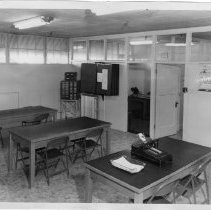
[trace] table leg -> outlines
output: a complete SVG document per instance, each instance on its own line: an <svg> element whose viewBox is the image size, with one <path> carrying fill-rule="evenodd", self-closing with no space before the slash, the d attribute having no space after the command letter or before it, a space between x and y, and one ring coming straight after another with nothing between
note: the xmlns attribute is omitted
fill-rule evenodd
<svg viewBox="0 0 211 210"><path fill-rule="evenodd" d="M134 203L143 203L143 193L139 194L135 193L134 198Z"/></svg>
<svg viewBox="0 0 211 210"><path fill-rule="evenodd" d="M30 145L30 156L29 171L29 188L33 187L34 180L35 176L35 146L32 142Z"/></svg>
<svg viewBox="0 0 211 210"><path fill-rule="evenodd" d="M211 164L209 164L207 168L207 172L206 170L207 175L208 189L208 202L210 205L211 201Z"/></svg>
<svg viewBox="0 0 211 210"><path fill-rule="evenodd" d="M57 117L57 113L56 112L52 114L52 121L56 121Z"/></svg>
<svg viewBox="0 0 211 210"><path fill-rule="evenodd" d="M106 129L106 155L109 155L111 152L111 144L110 131L111 130L110 127Z"/></svg>
<svg viewBox="0 0 211 210"><path fill-rule="evenodd" d="M10 132L9 139L9 146L8 150L9 148L8 155L8 171L9 173L12 169L13 167L13 157L12 159L13 155L13 142L12 135Z"/></svg>
<svg viewBox="0 0 211 210"><path fill-rule="evenodd" d="M85 179L86 177L85 181L86 183L86 187L85 202L87 203L91 203L92 201L92 191L93 185L90 174L90 170L88 169L86 169L86 175Z"/></svg>

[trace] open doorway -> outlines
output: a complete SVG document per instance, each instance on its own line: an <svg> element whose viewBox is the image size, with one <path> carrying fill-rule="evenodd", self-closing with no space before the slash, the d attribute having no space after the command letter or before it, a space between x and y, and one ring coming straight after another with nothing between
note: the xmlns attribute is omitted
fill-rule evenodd
<svg viewBox="0 0 211 210"><path fill-rule="evenodd" d="M129 64L128 73L128 89L128 132L137 133L143 133L147 136L149 136L150 118L150 98L151 68L150 64L146 63L131 63Z"/></svg>
<svg viewBox="0 0 211 210"><path fill-rule="evenodd" d="M183 115L183 105L184 101L183 97L184 77L185 64L156 64L156 84L155 107L155 138L158 138L166 136L170 136L177 139L182 139Z"/></svg>

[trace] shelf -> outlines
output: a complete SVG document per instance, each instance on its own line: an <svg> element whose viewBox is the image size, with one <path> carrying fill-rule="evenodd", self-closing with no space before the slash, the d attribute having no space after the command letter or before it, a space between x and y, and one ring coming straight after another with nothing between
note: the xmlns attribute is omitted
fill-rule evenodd
<svg viewBox="0 0 211 210"><path fill-rule="evenodd" d="M66 118L73 118L80 117L80 100L71 100L61 99L60 102L60 115L61 119Z"/></svg>

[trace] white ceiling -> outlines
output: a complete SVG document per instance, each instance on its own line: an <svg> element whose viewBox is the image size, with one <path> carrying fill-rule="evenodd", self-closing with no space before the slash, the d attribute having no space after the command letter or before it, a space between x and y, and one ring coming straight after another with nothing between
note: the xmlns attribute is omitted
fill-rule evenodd
<svg viewBox="0 0 211 210"><path fill-rule="evenodd" d="M86 1L82 9L20 9L12 8L14 9L2 8L0 4L0 32L4 32L22 34L27 34L46 35L64 37L76 37L89 36L113 34L120 34L125 33L158 30L192 27L211 25L211 10L167 10L169 9L161 10L145 10L137 10L127 10L126 6L124 12L124 8L119 12L99 16L90 10L88 4L86 10ZM18 31L12 27L12 23L21 20L37 16L39 15L50 16L54 17L54 21L50 24L45 26ZM119 6L114 3L115 8Z"/></svg>

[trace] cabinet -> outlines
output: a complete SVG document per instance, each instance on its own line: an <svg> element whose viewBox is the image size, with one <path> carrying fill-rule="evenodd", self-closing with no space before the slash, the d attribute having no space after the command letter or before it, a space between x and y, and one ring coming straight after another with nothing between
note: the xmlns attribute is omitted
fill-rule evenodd
<svg viewBox="0 0 211 210"><path fill-rule="evenodd" d="M133 133L137 133L141 132L147 134L145 135L149 135L149 129L150 111L150 100L149 96L141 95L136 95L138 96L132 95L128 97L128 131Z"/></svg>
<svg viewBox="0 0 211 210"><path fill-rule="evenodd" d="M86 63L82 63L81 68L81 93L91 94L100 95L115 96L119 94L119 64L104 64Z"/></svg>

